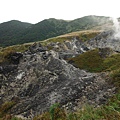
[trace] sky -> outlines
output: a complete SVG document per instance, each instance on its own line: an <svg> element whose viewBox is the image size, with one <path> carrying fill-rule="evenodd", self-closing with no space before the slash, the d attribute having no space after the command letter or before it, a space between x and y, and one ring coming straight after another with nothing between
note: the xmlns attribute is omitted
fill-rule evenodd
<svg viewBox="0 0 120 120"><path fill-rule="evenodd" d="M19 20L19 21L32 23L34 24L39 22L45 19L54 18L58 19L71 20L79 18L84 16L93 15L104 16L117 17L115 18L120 17L120 1L118 0L0 0L0 23L12 20Z"/></svg>

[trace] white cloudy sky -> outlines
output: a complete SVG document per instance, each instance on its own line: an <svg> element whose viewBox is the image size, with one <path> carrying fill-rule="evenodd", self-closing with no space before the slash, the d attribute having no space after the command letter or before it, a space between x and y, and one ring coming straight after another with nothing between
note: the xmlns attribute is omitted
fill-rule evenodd
<svg viewBox="0 0 120 120"><path fill-rule="evenodd" d="M53 18L59 19L70 20L78 18L89 15L109 16L114 17L120 17L120 0L0 0L0 23L11 20L19 20L25 22L35 23L39 22L44 19Z"/></svg>

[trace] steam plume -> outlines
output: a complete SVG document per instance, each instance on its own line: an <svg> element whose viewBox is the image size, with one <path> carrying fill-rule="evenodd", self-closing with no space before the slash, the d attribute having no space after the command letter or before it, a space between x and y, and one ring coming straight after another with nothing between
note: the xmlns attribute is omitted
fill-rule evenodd
<svg viewBox="0 0 120 120"><path fill-rule="evenodd" d="M112 18L113 22L113 28L115 32L114 35L115 40L116 39L120 39L120 24L117 18Z"/></svg>

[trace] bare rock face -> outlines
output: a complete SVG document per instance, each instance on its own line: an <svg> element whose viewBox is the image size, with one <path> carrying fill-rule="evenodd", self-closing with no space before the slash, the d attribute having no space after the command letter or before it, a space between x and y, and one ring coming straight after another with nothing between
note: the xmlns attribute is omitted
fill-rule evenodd
<svg viewBox="0 0 120 120"><path fill-rule="evenodd" d="M110 30L111 31L105 31L101 33L95 37L91 39L86 41L86 42L81 41L78 37L73 37L73 39L69 41L66 41L62 43L50 43L49 46L53 48L52 49L58 53L59 53L59 57L62 59L66 59L65 60L69 58L74 57L87 51L90 50L97 48L99 48L102 53L104 50L104 53L108 51L110 52L110 48L111 49L116 52L120 52L120 39L118 38L114 38L114 31ZM104 57L103 53L102 54Z"/></svg>
<svg viewBox="0 0 120 120"><path fill-rule="evenodd" d="M118 38L114 38L114 31L106 31L99 34L99 35L94 38L93 38L89 40L85 43L86 45L86 47L90 48L88 49L101 48L110 48L115 51L118 52L120 52L120 39Z"/></svg>
<svg viewBox="0 0 120 120"><path fill-rule="evenodd" d="M47 48L40 46L42 45L34 44L28 51L24 53L19 62L19 63L13 72L9 71L3 74L2 71L0 74L0 104L1 104L6 101L10 101L14 99L17 99L17 104L11 109L11 113L17 115L29 116L32 109L32 111L34 115L42 113L44 111L48 110L51 105L55 103L60 103L61 106L64 107L69 110L76 110L77 108L81 108L81 106L85 103L94 104L92 105L98 106L105 103L109 97L113 95L115 92L115 88L107 83L104 79L108 77L106 73L94 74L96 73L89 73L83 70L81 70L66 62L60 54L61 51L57 52L56 52L52 50L48 51ZM79 54L84 51L89 49L87 49L87 47L76 39L75 43L63 43L70 52L67 53ZM72 45L70 47L68 44ZM0 70L2 70L2 68L0 68ZM79 47L82 46L81 48Z"/></svg>

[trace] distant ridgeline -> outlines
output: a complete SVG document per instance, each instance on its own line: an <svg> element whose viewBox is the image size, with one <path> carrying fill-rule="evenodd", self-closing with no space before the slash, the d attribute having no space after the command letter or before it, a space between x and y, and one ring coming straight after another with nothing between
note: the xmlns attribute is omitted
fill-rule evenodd
<svg viewBox="0 0 120 120"><path fill-rule="evenodd" d="M39 41L44 40L48 38L54 37L60 35L71 32L83 30L91 29L94 27L102 25L106 23L110 22L109 17L97 16L87 16L85 17L84 17L70 21L61 20L53 19L55 18L46 19L36 24L34 24L26 23L14 20L0 24L0 46L3 47L17 44L21 44L23 43Z"/></svg>

